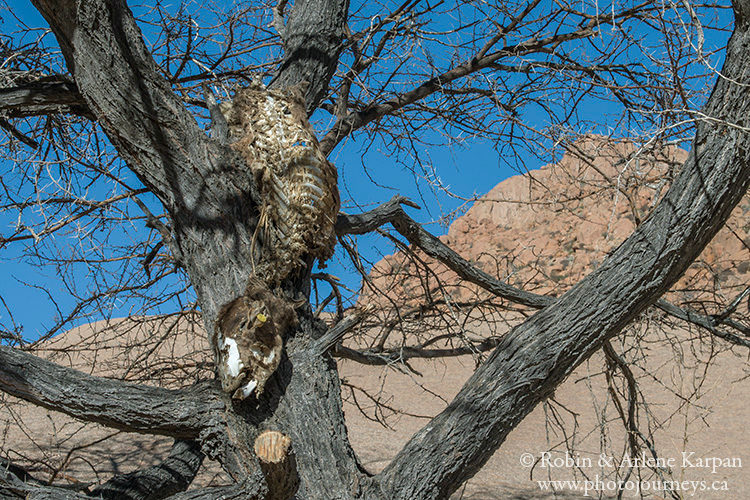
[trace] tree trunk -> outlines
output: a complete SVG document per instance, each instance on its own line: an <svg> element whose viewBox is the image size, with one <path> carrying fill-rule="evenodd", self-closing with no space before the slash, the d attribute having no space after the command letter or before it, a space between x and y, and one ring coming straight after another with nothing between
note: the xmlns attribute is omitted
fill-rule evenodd
<svg viewBox="0 0 750 500"><path fill-rule="evenodd" d="M256 204L258 197L250 171L234 151L209 139L170 90L150 56L124 0L66 1L34 0L35 5L47 19L60 44L81 95L133 171L158 196L169 213L172 222L170 248L186 270L197 293L206 328L211 336L219 309L243 293L253 266L252 240L258 218ZM301 483L300 498L351 498L363 475L348 442L341 405L339 378L331 356L310 356L305 350L312 340L324 333L324 325L313 320L309 305L299 310L299 327L287 335L286 354L259 402L253 396L242 402L226 402L232 415L226 421L226 434L202 436L205 454L221 462L237 482L260 470L251 446L258 434L265 430L279 430L291 438ZM330 24L324 31L328 55L295 50L295 60L282 69L278 81L288 84L313 75L316 95L324 91L341 47L334 32L342 31L349 2L319 0L299 3L300 7L322 13L316 22L329 24L336 17L338 27L331 31ZM284 35L287 44L304 44L305 37L296 38L296 26L305 33L316 30L314 23L295 21L301 15L292 13ZM309 270L284 285L290 295L306 297L309 293ZM320 63L320 70L310 68Z"/></svg>

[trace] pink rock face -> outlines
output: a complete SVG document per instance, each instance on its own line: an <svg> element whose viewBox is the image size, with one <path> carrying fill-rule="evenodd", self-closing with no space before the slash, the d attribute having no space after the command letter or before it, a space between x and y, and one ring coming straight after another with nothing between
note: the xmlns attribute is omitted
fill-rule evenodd
<svg viewBox="0 0 750 500"><path fill-rule="evenodd" d="M671 146L647 152L639 151L634 143L612 141L604 137L588 136L574 143L559 162L502 181L481 198L451 225L446 235L440 238L462 256L496 277L528 290L559 295L591 271L645 219L687 157L687 152ZM417 256L431 267L433 272L427 272L404 254L399 252L385 258L373 267L371 277L380 294L367 289L360 296L360 303L386 304L391 299L416 305L431 291L448 291L455 301L488 296L472 285L464 283L443 265L417 251ZM746 198L735 210L726 228L722 230L673 290L699 286L713 290L718 275L724 287L732 288L747 282L747 250L748 234L747 213L750 209L750 198Z"/></svg>

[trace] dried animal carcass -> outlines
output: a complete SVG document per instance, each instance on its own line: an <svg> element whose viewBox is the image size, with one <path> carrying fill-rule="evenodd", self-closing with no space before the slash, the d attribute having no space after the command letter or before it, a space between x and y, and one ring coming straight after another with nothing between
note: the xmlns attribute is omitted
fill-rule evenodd
<svg viewBox="0 0 750 500"><path fill-rule="evenodd" d="M321 151L315 134L307 119L302 85L282 90L269 90L259 83L238 91L232 101L220 104L220 108L227 122L231 146L243 156L253 173L261 194L260 221L256 235L259 242L254 274L268 283L272 287L304 265L303 256L310 256L324 261L332 255L336 241L334 226L339 206L336 169L327 160Z"/></svg>
<svg viewBox="0 0 750 500"><path fill-rule="evenodd" d="M266 383L278 366L281 358L283 343L283 334L297 323L297 316L291 304L275 296L262 281L256 278L251 278L244 294L223 307L219 314L215 327L219 350L219 371L223 390L229 393L236 399L245 399L255 391L256 397L262 393Z"/></svg>

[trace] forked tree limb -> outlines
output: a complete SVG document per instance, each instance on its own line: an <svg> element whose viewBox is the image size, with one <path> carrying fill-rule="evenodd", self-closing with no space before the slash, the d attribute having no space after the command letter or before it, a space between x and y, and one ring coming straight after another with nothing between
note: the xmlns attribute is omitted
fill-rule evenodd
<svg viewBox="0 0 750 500"><path fill-rule="evenodd" d="M51 26L76 85L122 159L163 204L181 259L198 299L206 328L218 353L218 337L212 333L219 310L244 292L257 255L253 243L258 217L258 195L252 170L234 150L208 138L157 68L125 0L31 0ZM293 364L286 357L275 373L275 382L265 390L258 409L248 405L226 405L221 423L198 436L208 457L222 457L226 471L238 482L252 476L253 458L244 453L244 447L253 436L252 427L270 419L294 440L302 492L309 497L342 497L362 474L347 438L335 363L327 356L311 357ZM290 358L321 333L305 312L300 312L300 326L285 347ZM295 2L294 10L326 5L348 5L337 0ZM171 419L175 427L187 427L187 437L194 438L195 422ZM309 279L288 284L295 297L309 286ZM293 37L295 28L291 19L286 23L284 37ZM141 418L138 414L113 424L128 425L128 420ZM216 445L205 448L217 432ZM280 69L282 74L297 66L293 64ZM192 412L198 420L203 407ZM307 55L313 58L321 56L313 51ZM157 402L162 393L154 392ZM323 83L311 82L313 88ZM168 432L181 433L169 427ZM76 408L75 413L87 412Z"/></svg>
<svg viewBox="0 0 750 500"><path fill-rule="evenodd" d="M391 222L395 218L402 217L402 204L417 209L421 207L409 199L401 195L396 195L388 201L369 211L358 214L347 214L342 212L338 214L337 220L335 226L336 233L340 236L349 235L361 235L371 232L384 225Z"/></svg>
<svg viewBox="0 0 750 500"><path fill-rule="evenodd" d="M172 390L130 383L106 378L91 376L70 368L66 368L23 351L5 346L0 346L0 390L11 395L51 410L61 412L80 420L94 422L124 431L168 436L187 439L197 437L202 430L213 423L212 418L225 407L217 389L208 384L180 390Z"/></svg>
<svg viewBox="0 0 750 500"><path fill-rule="evenodd" d="M462 279L477 285L501 298L532 307L542 308L555 302L556 298L525 291L502 282L481 270L462 257L439 239L427 231L404 211L401 205L420 208L405 197L397 195L387 202L365 213L353 215L340 213L335 227L339 235L352 234L365 234L389 223L414 246L420 249L452 270ZM746 335L750 335L749 329L743 325L732 320L726 314L721 317L708 316L678 306L660 297L654 305L667 314L705 329L714 335L736 345L750 348L750 340L718 328L725 325L738 330ZM405 348L381 352L363 351L346 348L337 348L336 355L366 364L387 364L395 361L413 358L431 358L445 356L454 356L473 353L473 348L464 347L453 349L429 349ZM479 352L484 352L496 346L497 342L486 341L477 346ZM738 298L745 298L744 292ZM729 313L734 310L730 306Z"/></svg>
<svg viewBox="0 0 750 500"><path fill-rule="evenodd" d="M252 170L233 148L210 139L165 78L145 43L137 23L125 0L31 0L52 29L78 90L118 153L142 182L163 204L173 230L175 243L184 257L181 261L199 298L209 338L213 338L213 325L220 308L240 294L257 259L255 241L260 195ZM337 27L325 27L326 22L345 26L348 4L346 0L307 0L295 3L284 31L286 55L273 86L283 86L307 80L311 88L327 88L327 67L335 63L341 48L337 40Z"/></svg>

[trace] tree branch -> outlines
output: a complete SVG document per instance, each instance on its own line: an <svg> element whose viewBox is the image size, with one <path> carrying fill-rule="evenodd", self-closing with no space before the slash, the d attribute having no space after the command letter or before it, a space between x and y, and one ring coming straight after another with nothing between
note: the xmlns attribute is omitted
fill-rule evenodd
<svg viewBox="0 0 750 500"><path fill-rule="evenodd" d="M171 390L129 383L116 380L92 376L64 367L11 347L0 346L0 390L19 398L54 411L58 411L81 420L99 423L106 426L130 432L164 435L179 438L194 438L210 423L215 413L224 410L224 405L218 391L208 384L181 390Z"/></svg>
<svg viewBox="0 0 750 500"><path fill-rule="evenodd" d="M330 153L341 140L356 130L387 115L392 114L438 91L444 86L474 73L491 67L500 59L524 56L536 53L548 53L553 51L561 44L574 40L591 37L604 25L615 25L627 19L641 15L651 8L648 2L644 2L629 9L610 16L594 16L573 31L554 34L540 39L535 35L517 44L507 46L493 52L488 52L491 47L516 25L516 19L512 20L509 26L500 29L489 45L485 46L472 57L442 73L425 81L411 90L397 95L385 102L378 103L372 102L363 109L350 112L338 120L321 140L321 148L325 154ZM524 11L518 19L525 17L529 12ZM528 5L533 6L535 1Z"/></svg>
<svg viewBox="0 0 750 500"><path fill-rule="evenodd" d="M73 82L62 76L51 76L10 88L0 88L0 110L9 118L20 118L58 113L67 113L92 119L93 115Z"/></svg>
<svg viewBox="0 0 750 500"><path fill-rule="evenodd" d="M453 271L461 278L476 284L498 296L514 302L536 308L542 308L552 303L555 299L523 291L500 281L474 266L437 238L425 230L422 226L407 215L400 205L404 204L417 208L419 207L400 196L396 196L388 202L373 210L356 216L340 214L337 219L336 228L337 234L363 234L370 231L387 222L392 226L413 245L420 248L428 255L440 261Z"/></svg>
<svg viewBox="0 0 750 500"><path fill-rule="evenodd" d="M467 346L452 348L439 348L431 349L406 346L392 349L378 350L369 349L363 350L354 349L340 345L335 346L333 353L336 357L347 359L368 365L390 365L394 363L401 363L414 358L430 359L463 356L486 352L497 346L500 342L500 338L492 337Z"/></svg>
<svg viewBox="0 0 750 500"><path fill-rule="evenodd" d="M358 310L352 314L348 315L329 329L324 335L315 341L309 350L312 354L320 356L336 345L344 335L357 325L363 320L367 313L366 311Z"/></svg>
<svg viewBox="0 0 750 500"><path fill-rule="evenodd" d="M329 83L335 72L339 58L344 46L343 41L345 36L349 6L349 0L297 0L294 4L286 25L281 24L281 34L284 48L284 57L277 74L271 82L272 87L289 87L305 81L309 84L306 93L307 110L310 115L326 96ZM282 11L287 1L280 1L274 13L275 19L279 19L278 10ZM280 27L277 20L277 30Z"/></svg>
<svg viewBox="0 0 750 500"><path fill-rule="evenodd" d="M690 310L681 308L660 298L655 304L656 307L672 316L704 328L714 335L736 345L750 348L750 339L746 339L732 333L716 328L726 321L729 325L728 318L723 318L720 322L709 316L703 315ZM748 329L741 324L732 322L731 326Z"/></svg>
<svg viewBox="0 0 750 500"><path fill-rule="evenodd" d="M29 147L33 149L37 149L40 147L39 143L30 137L18 130L11 122L4 118L0 117L0 128L4 129L11 134L15 138Z"/></svg>
<svg viewBox="0 0 750 500"><path fill-rule="evenodd" d="M130 473L116 476L92 491L91 495L97 498L117 500L160 500L187 489L196 475L202 463L204 456L197 442L177 440L174 444L167 458L160 464Z"/></svg>
<svg viewBox="0 0 750 500"><path fill-rule="evenodd" d="M342 212L338 214L335 229L337 235L341 236L350 234L357 235L365 234L373 231L383 225L390 222L402 213L401 205L405 205L413 208L420 209L418 205L402 195L396 195L390 200L384 203L372 210L360 214L350 215Z"/></svg>
<svg viewBox="0 0 750 500"><path fill-rule="evenodd" d="M528 292L501 282L471 264L409 217L401 207L402 204L415 208L420 208L405 197L397 195L387 202L365 213L354 215L339 213L336 224L336 231L339 236L347 234L363 234L373 231L388 222L413 245L421 249L428 255L438 260L466 280L477 285L501 298L540 309L555 302L556 298ZM672 316L706 329L711 333L739 346L750 347L750 341L729 332L722 331L718 327L723 324L733 328L746 335L750 335L750 329L728 317L736 308L740 301L750 293L750 286L732 302L728 309L716 317L707 316L673 304L662 298L655 302L655 306ZM397 360L418 357L438 357L442 355L453 356L468 354L472 352L466 348L429 350L415 348L408 348L385 352L362 351L339 347L335 352L338 356L368 364L386 364ZM498 344L484 341L480 350L484 352Z"/></svg>
<svg viewBox="0 0 750 500"><path fill-rule="evenodd" d="M27 483L7 481L0 476L0 496L4 499L33 500L91 500L91 498L81 493L72 491L59 487L31 485Z"/></svg>
<svg viewBox="0 0 750 500"><path fill-rule="evenodd" d="M74 488L69 487L51 486L30 476L24 469L13 464L4 458L0 458L0 498L7 499L23 499L78 500L90 498L75 490L80 488L76 484Z"/></svg>

